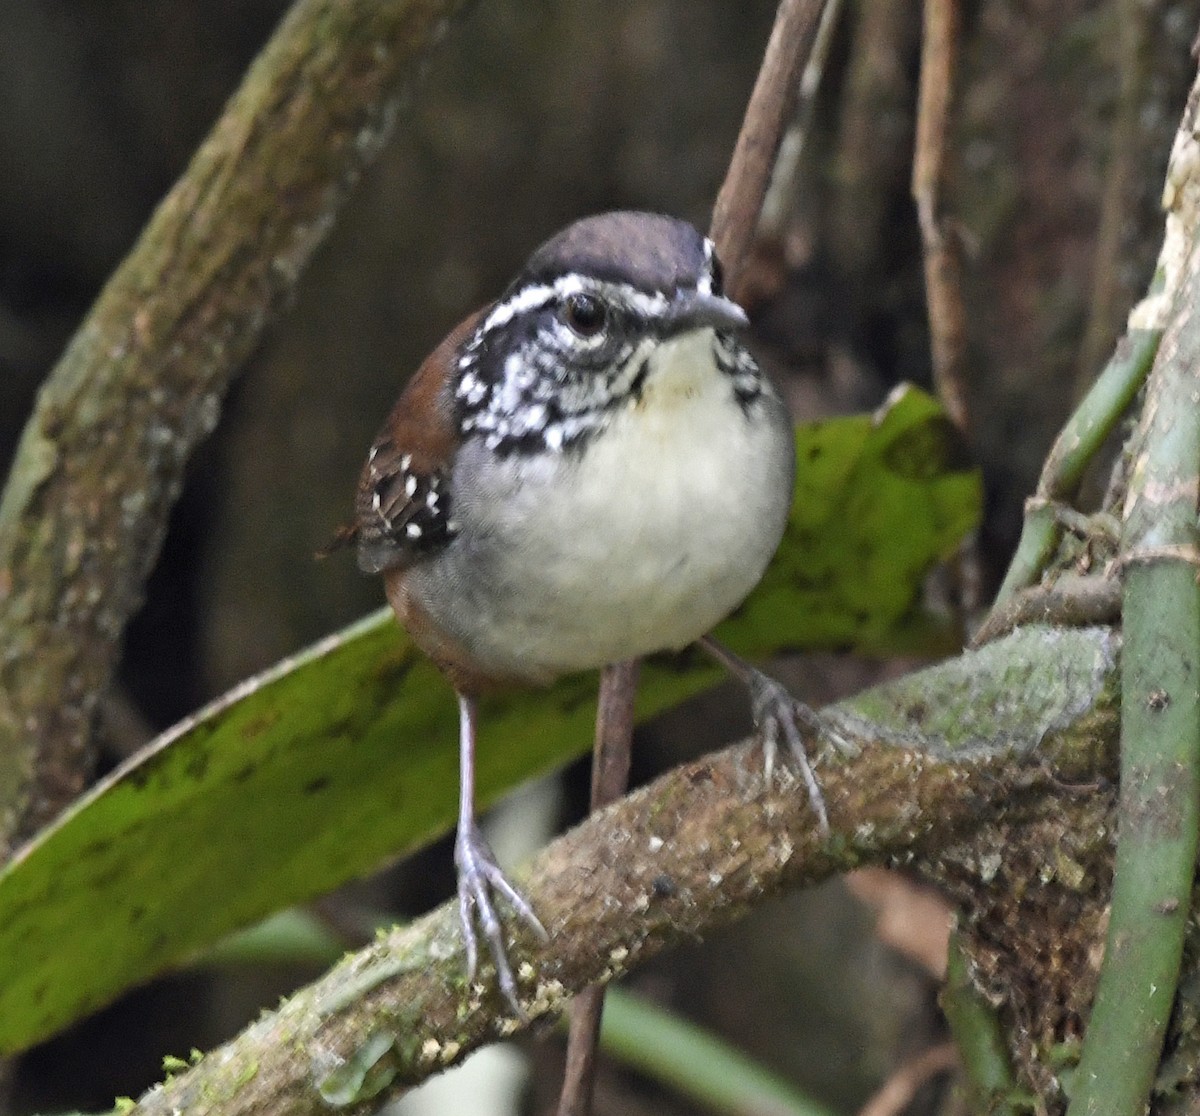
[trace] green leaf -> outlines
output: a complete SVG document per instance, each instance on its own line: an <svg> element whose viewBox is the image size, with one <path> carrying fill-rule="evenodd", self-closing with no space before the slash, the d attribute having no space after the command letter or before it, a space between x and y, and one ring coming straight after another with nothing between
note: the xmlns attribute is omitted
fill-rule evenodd
<svg viewBox="0 0 1200 1116"><path fill-rule="evenodd" d="M457 716L451 690L382 610L251 679L154 742L98 785L19 853L0 875L0 1054L25 1048L113 999L121 991L189 958L230 932L407 853L454 825L457 794ZM761 657L794 646L859 646L879 652L894 638L928 648L946 633L918 610L921 579L978 520L982 490L977 472L959 466L945 418L930 397L909 388L876 415L833 420L799 432L800 473L792 524L778 559L752 598L718 633L742 652ZM595 677L578 675L544 693L502 695L484 704L477 778L480 805L584 752L591 746ZM650 717L710 684L716 673L706 660L684 656L647 665L638 698L639 717Z"/></svg>
<svg viewBox="0 0 1200 1116"><path fill-rule="evenodd" d="M935 399L908 385L900 386L876 414L835 419L800 428L797 435L797 482L789 525L775 561L737 619L753 632L758 647L779 647L781 617L788 617L791 646L841 648L881 654L907 650L951 649L953 637L938 621L916 609L917 591L933 560L951 556L964 537L978 525L982 500L981 478L965 459L964 443Z"/></svg>

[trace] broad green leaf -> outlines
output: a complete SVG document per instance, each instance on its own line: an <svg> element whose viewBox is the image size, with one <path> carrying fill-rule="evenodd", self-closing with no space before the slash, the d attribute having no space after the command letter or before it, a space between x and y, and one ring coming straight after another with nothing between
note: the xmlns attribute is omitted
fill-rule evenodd
<svg viewBox="0 0 1200 1116"><path fill-rule="evenodd" d="M15 857L0 875L0 1054L22 1049L113 999L122 990L185 961L232 930L321 893L411 850L453 826L457 793L457 717L451 690L382 610L250 680L158 739L96 787ZM833 420L799 432L800 476L788 537L758 592L718 633L745 653L761 657L788 647L853 646L879 652L896 643L946 648L946 632L918 610L921 579L978 521L982 493L978 474L957 462L948 425L937 404L914 388L897 394L878 415ZM542 694L504 694L484 706L477 780L481 804L589 749L594 715L594 676L577 676ZM639 717L649 717L710 684L716 672L691 655L647 666L639 694Z"/></svg>
<svg viewBox="0 0 1200 1116"><path fill-rule="evenodd" d="M788 529L774 562L738 617L757 650L782 646L850 648L865 652L888 653L908 649L928 651L936 634L936 621L913 608L917 590L934 557L947 558L979 521L982 490L979 476L964 459L963 443L937 401L919 390L903 384L877 414L834 419L797 430L797 483Z"/></svg>

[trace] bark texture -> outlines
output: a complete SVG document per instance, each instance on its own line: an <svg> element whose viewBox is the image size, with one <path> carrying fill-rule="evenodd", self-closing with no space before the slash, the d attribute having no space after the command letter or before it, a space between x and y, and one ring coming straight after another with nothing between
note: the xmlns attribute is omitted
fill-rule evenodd
<svg viewBox="0 0 1200 1116"><path fill-rule="evenodd" d="M539 854L521 885L551 935L542 948L519 926L512 951L529 1020L559 1013L582 987L615 979L664 950L738 919L781 890L809 884L863 863L891 864L919 870L957 895L978 938L995 931L999 957L991 989L1007 1016L1030 1026L1024 1041L1039 1048L1075 1023L1090 991L1112 845L1106 819L1112 795L1093 793L1064 807L1063 784L1114 769L1118 641L1110 630L1029 628L964 657L876 689L825 713L859 751L820 770L834 833L820 838L802 784L790 773L764 787L759 748L745 744L685 765L593 816ZM490 969L466 986L455 902L416 923L383 936L190 1069L142 1097L134 1112L166 1116L175 1111L215 1116L320 1113L329 1105L364 1113L489 1041L512 1036L530 1024L505 1015ZM1048 969L1061 986L1052 1000L1038 983Z"/></svg>
<svg viewBox="0 0 1200 1116"><path fill-rule="evenodd" d="M216 424L223 395L268 322L292 295L301 269L326 234L341 203L388 133L406 82L422 56L444 33L459 4L446 0L397 0L391 3L299 0L185 173L162 203L129 257L111 279L46 383L21 440L0 509L0 857L53 816L85 787L93 765L92 726L96 705L114 670L121 638L157 556L188 457Z"/></svg>

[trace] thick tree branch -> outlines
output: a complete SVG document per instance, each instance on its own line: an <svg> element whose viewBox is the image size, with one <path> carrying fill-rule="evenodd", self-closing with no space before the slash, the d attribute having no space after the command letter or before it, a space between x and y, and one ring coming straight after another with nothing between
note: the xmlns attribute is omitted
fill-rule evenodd
<svg viewBox="0 0 1200 1116"><path fill-rule="evenodd" d="M969 847L978 836L1003 833L1011 843L1042 818L1061 818L1063 780L1094 777L1097 766L1111 770L1115 742L1118 641L1107 628L1064 631L1032 627L938 667L901 679L827 712L842 734L863 746L856 758L823 767L822 780L835 832L821 840L801 784L763 786L758 749L741 745L680 768L590 818L542 852L521 884L552 935L543 948L524 936L514 952L528 958L518 973L530 1018L558 1013L580 988L617 978L661 951L737 919L782 889L800 886L864 863L905 863L947 883L992 870ZM137 1113L296 1115L326 1113L330 1103L359 1112L461 1059L479 1045L520 1031L521 1022L504 1016L488 972L472 987L465 986L456 909L450 903L411 926L394 931L344 962L191 1069L142 1097Z"/></svg>
<svg viewBox="0 0 1200 1116"><path fill-rule="evenodd" d="M79 793L91 769L91 716L115 666L122 632L141 598L190 454L216 423L222 396L269 320L289 299L302 270L361 172L379 150L416 63L442 35L462 0L299 0L254 65L186 173L165 198L128 258L115 273L44 386L24 434L0 508L0 815L0 858Z"/></svg>

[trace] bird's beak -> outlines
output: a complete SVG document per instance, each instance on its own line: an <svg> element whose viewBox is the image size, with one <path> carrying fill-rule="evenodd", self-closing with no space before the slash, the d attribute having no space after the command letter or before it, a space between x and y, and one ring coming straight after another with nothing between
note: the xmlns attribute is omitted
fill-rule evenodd
<svg viewBox="0 0 1200 1116"><path fill-rule="evenodd" d="M683 291L676 294L666 316L673 332L680 332L707 327L719 330L734 330L746 328L749 324L748 316L738 304L723 296L695 291Z"/></svg>

